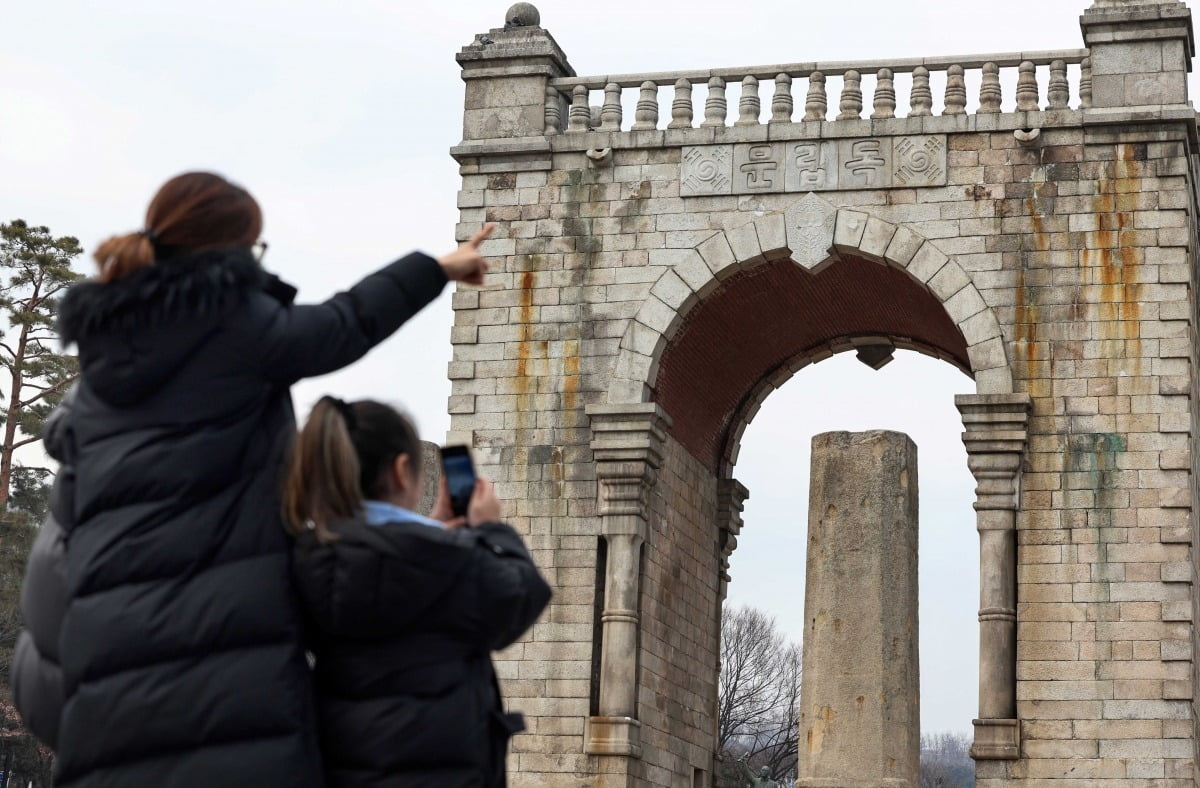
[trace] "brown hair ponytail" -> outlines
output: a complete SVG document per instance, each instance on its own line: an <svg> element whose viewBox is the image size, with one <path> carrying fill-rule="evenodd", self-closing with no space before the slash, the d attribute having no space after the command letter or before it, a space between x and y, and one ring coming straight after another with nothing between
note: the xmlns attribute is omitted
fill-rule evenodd
<svg viewBox="0 0 1200 788"><path fill-rule="evenodd" d="M110 238L99 245L93 254L98 265L100 281L107 283L126 276L134 270L153 264L155 256L154 247L149 235L143 232L138 232Z"/></svg>
<svg viewBox="0 0 1200 788"><path fill-rule="evenodd" d="M283 492L283 509L286 522L295 533L313 529L322 543L336 540L336 534L328 527L331 523L357 516L365 498L384 499L388 494L388 473L397 456L407 455L414 473L420 475L422 455L420 441L410 420L393 408L378 402L367 400L349 403L327 396L317 402L293 445Z"/></svg>
<svg viewBox="0 0 1200 788"><path fill-rule="evenodd" d="M363 495L359 482L359 460L350 436L346 419L339 407L340 402L324 396L313 408L293 447L283 494L284 515L291 528L298 533L313 528L321 542L333 541L337 536L327 528L331 522L352 518L362 504Z"/></svg>
<svg viewBox="0 0 1200 788"><path fill-rule="evenodd" d="M254 198L243 188L214 173L188 172L170 179L160 188L149 205L143 231L113 237L100 244L93 255L99 268L98 280L109 283L175 254L221 247L249 247L258 240L262 227L261 210Z"/></svg>

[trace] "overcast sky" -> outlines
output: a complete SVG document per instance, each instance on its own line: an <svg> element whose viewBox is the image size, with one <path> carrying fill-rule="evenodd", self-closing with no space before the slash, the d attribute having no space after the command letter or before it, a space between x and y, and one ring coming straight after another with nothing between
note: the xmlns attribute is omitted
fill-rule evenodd
<svg viewBox="0 0 1200 788"><path fill-rule="evenodd" d="M452 248L458 174L447 150L460 140L463 89L454 55L473 35L502 25L507 3L469 0L425 4L392 0L212 0L185 3L174 0L42 0L4 5L0 67L0 222L18 217L79 238L89 251L107 235L140 228L147 201L164 178L189 168L215 169L246 185L265 207L268 266L299 286L302 300L321 299L413 247L437 254ZM904 352L878 373L845 354L804 370L767 402L746 434L736 477L751 489L744 531L732 564L731 602L767 608L797 640L803 628L803 569L810 439L817 431L886 428L906 431L920 451L922 716L925 729L968 731L976 708L978 558L971 490L952 394L973 391L972 381L948 364ZM588 3L542 0L542 23L556 38L580 75L777 63L1082 47L1077 19L1087 0L1008 0L1002 3L957 0L812 2L648 0ZM449 297L444 296L390 341L352 369L296 387L301 411L325 391L404 402L417 418L424 437L439 442L448 426Z"/></svg>

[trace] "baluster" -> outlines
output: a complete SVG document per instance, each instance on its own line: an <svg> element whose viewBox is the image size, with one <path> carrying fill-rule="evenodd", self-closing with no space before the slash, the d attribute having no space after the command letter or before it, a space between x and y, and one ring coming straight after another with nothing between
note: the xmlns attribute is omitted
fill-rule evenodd
<svg viewBox="0 0 1200 788"><path fill-rule="evenodd" d="M982 114L990 114L999 113L1001 109L1002 91L999 76L999 69L996 63L988 62L982 66L982 79L980 91L980 106L978 112Z"/></svg>
<svg viewBox="0 0 1200 788"><path fill-rule="evenodd" d="M761 111L761 101L759 95L759 83L756 77L746 76L742 82L742 92L739 104L739 118L735 125L758 125Z"/></svg>
<svg viewBox="0 0 1200 788"><path fill-rule="evenodd" d="M1067 67L1064 60L1054 60L1050 67L1050 77L1048 85L1048 104L1047 109L1067 109L1069 104L1070 90L1067 75Z"/></svg>
<svg viewBox="0 0 1200 788"><path fill-rule="evenodd" d="M675 93L672 105L672 119L667 128L673 129L678 128L692 128L693 124L692 84L686 79L681 78L675 82Z"/></svg>
<svg viewBox="0 0 1200 788"><path fill-rule="evenodd" d="M891 118L895 117L896 99L893 70L886 68L881 68L877 74L877 79L873 102L873 112L871 117L875 119Z"/></svg>
<svg viewBox="0 0 1200 788"><path fill-rule="evenodd" d="M794 104L791 91L792 81L791 76L785 73L779 73L775 79L775 90L772 100L772 114L770 123L790 123L794 109Z"/></svg>
<svg viewBox="0 0 1200 788"><path fill-rule="evenodd" d="M548 136L558 135L561 129L561 96L555 87L548 85L545 92L544 125L545 123L544 134Z"/></svg>
<svg viewBox="0 0 1200 788"><path fill-rule="evenodd" d="M615 83L608 83L605 87L605 98L600 112L601 122L598 130L608 132L621 130L623 112L621 102L621 87Z"/></svg>
<svg viewBox="0 0 1200 788"><path fill-rule="evenodd" d="M814 71L809 78L809 84L805 106L804 121L825 121L828 109L825 84L826 79L822 72Z"/></svg>
<svg viewBox="0 0 1200 788"><path fill-rule="evenodd" d="M1035 65L1030 61L1023 61L1019 66L1019 75L1016 89L1017 111L1039 111L1038 94L1038 88Z"/></svg>
<svg viewBox="0 0 1200 788"><path fill-rule="evenodd" d="M569 111L567 132L587 132L589 127L591 112L588 102L588 89L582 85L578 85L573 89L571 106Z"/></svg>
<svg viewBox="0 0 1200 788"><path fill-rule="evenodd" d="M644 81L640 87L640 94L635 113L635 121L631 130L654 130L657 126L659 114L658 93L658 86L653 81Z"/></svg>
<svg viewBox="0 0 1200 788"><path fill-rule="evenodd" d="M965 114L966 100L966 89L963 66L955 64L950 66L947 70L947 80L945 92L945 100L944 115L956 115Z"/></svg>
<svg viewBox="0 0 1200 788"><path fill-rule="evenodd" d="M1086 109L1092 107L1092 70L1090 57L1084 57L1081 62L1081 73L1079 89L1080 101L1080 109Z"/></svg>
<svg viewBox="0 0 1200 788"><path fill-rule="evenodd" d="M915 117L930 116L932 112L932 93L930 87L928 69L922 66L914 68L910 103L911 109L908 117Z"/></svg>
<svg viewBox="0 0 1200 788"><path fill-rule="evenodd" d="M726 82L719 77L712 77L708 82L708 94L705 105L705 120L701 123L702 127L725 127L727 117Z"/></svg>
<svg viewBox="0 0 1200 788"><path fill-rule="evenodd" d="M843 86L839 103L840 111L837 120L859 119L861 115L862 103L861 78L860 72L853 70L849 70L843 74Z"/></svg>

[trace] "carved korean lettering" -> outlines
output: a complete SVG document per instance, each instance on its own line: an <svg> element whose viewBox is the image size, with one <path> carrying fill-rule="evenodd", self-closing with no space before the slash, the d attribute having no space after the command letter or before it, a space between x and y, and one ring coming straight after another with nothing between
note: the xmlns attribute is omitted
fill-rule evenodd
<svg viewBox="0 0 1200 788"><path fill-rule="evenodd" d="M862 139L842 142L841 153L842 153L841 184L842 188L878 188L891 186L890 170L891 146L879 139Z"/></svg>
<svg viewBox="0 0 1200 788"><path fill-rule="evenodd" d="M783 190L783 174L782 145L764 144L739 145L734 147L734 159L735 181L734 192L739 194L778 191Z"/></svg>
<svg viewBox="0 0 1200 788"><path fill-rule="evenodd" d="M836 144L821 142L802 142L788 144L789 155L787 160L786 183L787 191L824 190L837 188L838 184L837 151Z"/></svg>
<svg viewBox="0 0 1200 788"><path fill-rule="evenodd" d="M684 147L682 155L681 178L681 196L697 196L731 194L733 183L732 171L733 157L732 146L728 145Z"/></svg>

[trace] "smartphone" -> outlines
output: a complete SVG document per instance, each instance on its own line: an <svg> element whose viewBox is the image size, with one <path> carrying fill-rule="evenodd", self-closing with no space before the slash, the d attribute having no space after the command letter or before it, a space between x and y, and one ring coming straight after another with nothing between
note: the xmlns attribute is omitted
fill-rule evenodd
<svg viewBox="0 0 1200 788"><path fill-rule="evenodd" d="M465 516L468 510L470 499L476 483L476 477L469 448L464 445L452 445L441 448L441 458L444 477L446 481L453 516Z"/></svg>

